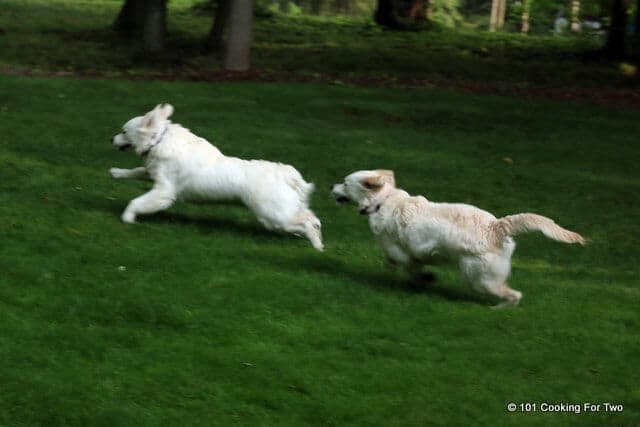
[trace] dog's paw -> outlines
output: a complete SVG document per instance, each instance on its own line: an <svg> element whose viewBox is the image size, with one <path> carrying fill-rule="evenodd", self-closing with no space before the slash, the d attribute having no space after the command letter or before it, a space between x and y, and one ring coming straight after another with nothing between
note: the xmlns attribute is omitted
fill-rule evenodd
<svg viewBox="0 0 640 427"><path fill-rule="evenodd" d="M124 174L124 170L119 168L111 168L109 171L111 177L118 179L118 178L122 178Z"/></svg>
<svg viewBox="0 0 640 427"><path fill-rule="evenodd" d="M136 215L131 212L124 212L121 217L122 222L129 224L134 224L136 221Z"/></svg>

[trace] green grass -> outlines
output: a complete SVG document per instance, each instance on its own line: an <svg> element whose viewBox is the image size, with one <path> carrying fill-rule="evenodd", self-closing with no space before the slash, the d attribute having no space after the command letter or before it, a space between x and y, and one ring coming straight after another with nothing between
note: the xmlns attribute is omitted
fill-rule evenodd
<svg viewBox="0 0 640 427"><path fill-rule="evenodd" d="M256 19L252 60L253 68L261 71L330 78L381 78L387 81L425 79L437 81L460 81L512 86L585 87L638 87L639 79L624 76L617 64L598 61L587 53L600 47L601 40L566 37L523 36L519 34L497 34L459 29L455 31L436 28L421 32L400 32L384 31L370 22L322 18L277 16ZM145 59L136 51L135 44L117 37L110 28L122 0L0 0L0 40L2 47L0 58L0 72L62 72L133 76L157 74L201 77L220 69L220 57L202 52L203 41L211 26L212 18L192 9L193 0L170 1L168 50L162 55L152 60Z"/></svg>
<svg viewBox="0 0 640 427"><path fill-rule="evenodd" d="M640 125L637 113L602 108L469 95L439 90L370 89L335 86L283 84L207 84L0 77L0 405L0 426L30 426L373 425L386 426L465 425L578 426L637 425L640 415L638 280L640 176L637 166ZM403 275L387 271L365 220L354 207L336 206L325 189L354 169L395 168L400 187L435 200L469 202L501 215L525 211L542 213L592 239L587 247L563 245L533 234L520 237L510 284L525 294L519 309L491 311L491 302L461 285L455 266L437 267L438 283L412 291ZM322 221L327 252L316 253L304 239L264 231L248 211L240 207L179 205L130 227L118 219L127 202L147 189L148 183L110 180L107 168L136 166L136 157L112 149L109 139L127 119L161 101L171 101L177 109L174 118L231 155L288 161L318 185L312 206ZM608 402L625 404L623 414L508 414L504 406L509 402Z"/></svg>

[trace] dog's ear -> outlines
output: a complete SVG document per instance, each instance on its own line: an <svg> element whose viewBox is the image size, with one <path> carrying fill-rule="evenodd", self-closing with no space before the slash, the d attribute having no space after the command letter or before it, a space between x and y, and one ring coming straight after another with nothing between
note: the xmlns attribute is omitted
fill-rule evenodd
<svg viewBox="0 0 640 427"><path fill-rule="evenodd" d="M161 118L166 119L167 119L172 115L174 111L174 107L170 104L166 103L162 104L160 104L156 106L155 110Z"/></svg>
<svg viewBox="0 0 640 427"><path fill-rule="evenodd" d="M159 120L159 118L157 114L157 106L155 109L149 112L143 117L142 122L140 128L141 130L146 129L151 129L155 128Z"/></svg>
<svg viewBox="0 0 640 427"><path fill-rule="evenodd" d="M393 171L391 170L376 170L376 173L383 177L384 182L389 184L393 187L395 187L396 183L395 182L395 176Z"/></svg>
<svg viewBox="0 0 640 427"><path fill-rule="evenodd" d="M378 190L384 186L385 184L389 184L393 187L395 187L395 180L393 171L389 170L375 170L376 174L371 176L366 177L362 179L361 183L365 188L374 190Z"/></svg>

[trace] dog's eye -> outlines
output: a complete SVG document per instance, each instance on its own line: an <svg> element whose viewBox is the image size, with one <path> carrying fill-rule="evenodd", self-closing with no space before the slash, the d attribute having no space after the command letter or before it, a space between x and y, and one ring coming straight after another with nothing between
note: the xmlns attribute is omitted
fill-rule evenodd
<svg viewBox="0 0 640 427"><path fill-rule="evenodd" d="M127 132L128 131L124 130L123 129L122 134L126 134Z"/></svg>

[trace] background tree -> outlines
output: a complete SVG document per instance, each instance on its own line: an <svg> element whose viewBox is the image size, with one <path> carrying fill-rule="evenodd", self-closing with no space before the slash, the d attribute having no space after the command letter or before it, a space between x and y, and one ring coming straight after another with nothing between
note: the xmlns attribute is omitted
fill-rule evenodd
<svg viewBox="0 0 640 427"><path fill-rule="evenodd" d="M532 0L524 0L522 8L521 25L521 32L525 34L529 32L530 28L530 16L531 4Z"/></svg>
<svg viewBox="0 0 640 427"><path fill-rule="evenodd" d="M144 52L153 54L161 52L164 48L166 35L167 0L126 0L123 5L114 23L114 29L122 35L139 43Z"/></svg>
<svg viewBox="0 0 640 427"><path fill-rule="evenodd" d="M426 19L425 5L423 0L378 0L374 18L375 22L379 25L391 29L403 30L410 29L414 29L419 22Z"/></svg>
<svg viewBox="0 0 640 427"><path fill-rule="evenodd" d="M143 33L143 50L148 53L158 53L162 51L165 45L166 31L167 5L167 0L145 0L144 22Z"/></svg>
<svg viewBox="0 0 640 427"><path fill-rule="evenodd" d="M229 32L224 63L224 68L231 71L247 71L250 67L250 52L252 37L253 7L253 0L232 0L231 3L229 19Z"/></svg>
<svg viewBox="0 0 640 427"><path fill-rule="evenodd" d="M581 27L579 20L580 2L580 0L572 0L571 7L571 31L576 32L580 31Z"/></svg>
<svg viewBox="0 0 640 427"><path fill-rule="evenodd" d="M492 0L491 8L490 23L490 31L493 32L504 27L505 18L506 12L506 0Z"/></svg>
<svg viewBox="0 0 640 427"><path fill-rule="evenodd" d="M216 10L212 27L205 42L205 46L208 50L216 52L221 50L224 44L224 35L227 25L229 17L231 2L231 0L216 0Z"/></svg>
<svg viewBox="0 0 640 427"><path fill-rule="evenodd" d="M605 54L610 58L618 60L625 59L627 56L626 37L627 25L627 16L628 0L614 0L613 2L611 14L611 21L604 50Z"/></svg>
<svg viewBox="0 0 640 427"><path fill-rule="evenodd" d="M125 0L125 1L118 14L113 26L116 31L126 37L132 37L141 34L142 27L137 23L142 22L144 14L144 0Z"/></svg>

